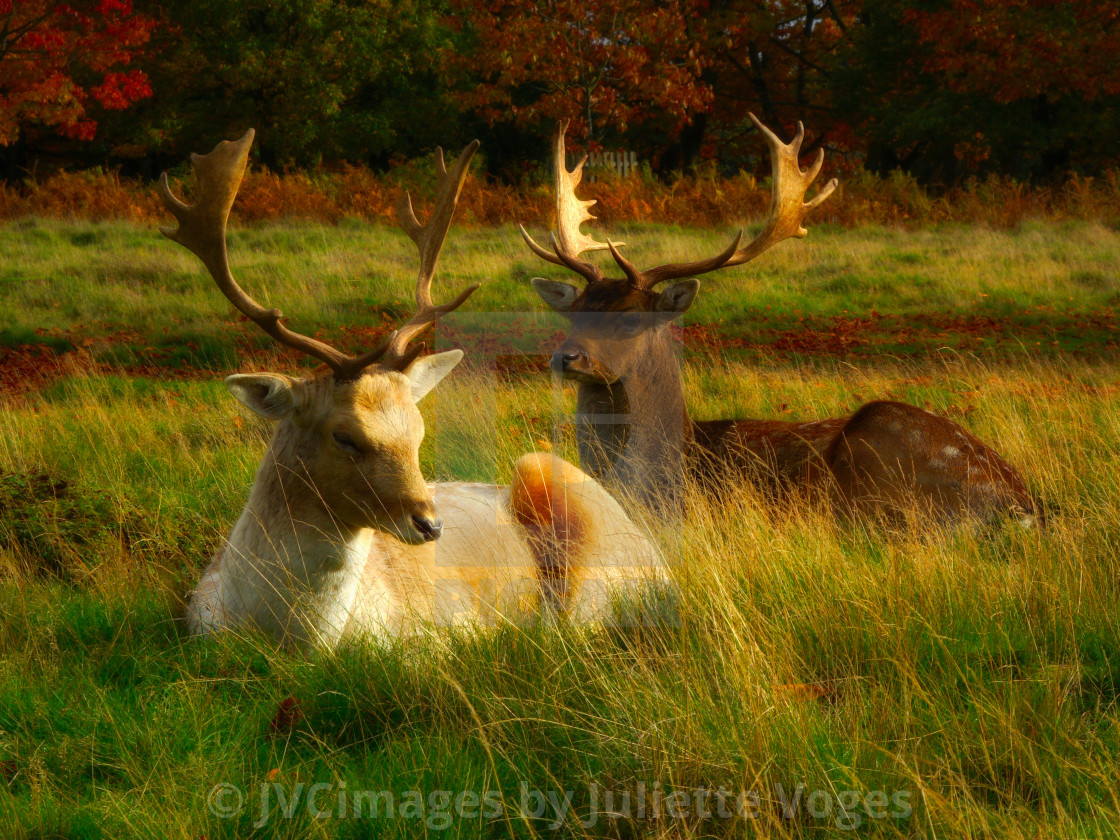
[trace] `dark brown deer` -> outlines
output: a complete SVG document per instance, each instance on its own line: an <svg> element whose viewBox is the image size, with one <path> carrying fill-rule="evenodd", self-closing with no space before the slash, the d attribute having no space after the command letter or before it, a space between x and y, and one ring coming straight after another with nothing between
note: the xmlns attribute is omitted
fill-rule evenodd
<svg viewBox="0 0 1120 840"><path fill-rule="evenodd" d="M848 417L792 422L752 419L693 421L688 416L669 324L689 309L701 285L694 276L746 263L786 238L806 236L803 219L832 193L837 183L832 179L808 203L803 199L823 164L823 149L806 172L799 165L803 126L788 145L750 115L770 147L773 177L770 214L761 232L744 246L741 231L721 254L706 260L639 269L622 255L616 242L600 243L580 230L593 203L575 196L585 159L569 172L565 162L564 124L560 126L554 149L557 227L546 250L520 228L530 249L546 261L573 271L586 282L584 288L539 277L531 281L543 301L570 321L570 333L551 358L553 374L578 383L576 430L582 468L618 490L626 490L655 506L676 504L685 470L709 483L714 478L743 475L765 488L784 492L796 487L818 492L847 509L893 513L918 507L945 521L973 514L985 519L1001 512L1016 512L1030 522L1038 509L1017 471L992 449L956 423L912 405L883 401L870 402ZM622 278L609 278L582 254L608 249L623 274Z"/></svg>

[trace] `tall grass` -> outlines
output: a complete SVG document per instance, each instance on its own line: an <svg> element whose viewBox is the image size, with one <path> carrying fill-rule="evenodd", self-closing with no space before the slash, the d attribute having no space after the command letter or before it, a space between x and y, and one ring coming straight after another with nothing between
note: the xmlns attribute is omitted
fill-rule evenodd
<svg viewBox="0 0 1120 840"><path fill-rule="evenodd" d="M188 639L178 621L183 598L238 515L270 429L238 407L217 381L232 367L294 371L299 363L270 349L230 311L190 256L145 228L20 220L0 229L0 455L0 837L27 837L608 837L866 836L1009 837L1111 836L1120 820L1120 621L1116 608L1120 573L1120 369L1113 355L1119 243L1115 229L1096 222L1029 223L1008 230L944 225L918 231L817 226L808 239L776 250L750 269L711 276L687 321L686 398L694 418L842 416L872 398L900 398L955 418L1015 463L1053 516L1043 532L1010 525L937 531L840 521L812 504L777 505L746 488L729 488L719 500L692 496L683 523L652 523L680 586L677 619L604 631L561 624L427 635L375 650L353 646L311 660L292 657L255 638ZM454 231L442 260L441 289L489 280L440 337L474 342L469 360L426 399L422 469L434 480L508 481L517 455L545 447L574 459L570 427L554 423L574 407L571 390L554 395L543 372L491 357L508 338L527 351L551 349L561 324L508 317L541 309L526 280L542 270L510 229ZM411 244L392 228L343 222L337 226L245 226L232 234L235 273L260 301L282 307L295 326L351 348L370 344L408 310L415 259ZM723 248L727 232L625 223L617 231L639 263L699 258ZM829 330L869 340L861 355L839 340L834 355L782 349L781 339ZM346 791L391 791L393 815L355 820ZM1005 339L979 361L954 338L981 320ZM530 796L522 813L522 791L571 792L573 810L561 819ZM711 798L702 817L698 789L749 794L726 818ZM443 801L464 791L498 792L497 810ZM242 808L223 818L229 798L206 799L223 782L241 791ZM670 813L665 797L688 793L692 804ZM309 785L326 785L309 805Z"/></svg>
<svg viewBox="0 0 1120 840"><path fill-rule="evenodd" d="M268 430L210 383L160 383L104 375L74 376L0 406L0 476L46 475L67 485L63 496L10 496L0 516L0 823L5 837L321 837L512 836L633 837L834 836L1041 837L1109 835L1119 821L1120 549L1118 365L1021 360L992 365L948 355L939 361L853 365L835 362L689 365L686 380L693 415L827 416L852 410L853 394L897 396L956 416L1020 467L1033 491L1060 511L1045 531L960 528L934 533L840 521L811 506L776 507L742 487L717 500L692 497L684 523L661 529L680 589L678 621L608 632L561 625L428 635L375 651L356 647L304 661L252 638L188 639L176 622L176 604L243 503ZM551 433L553 397L544 381L458 370L424 401L429 433L421 456L426 474L444 480L506 480L516 455L547 444L571 455L572 440ZM67 501L115 500L119 512L79 521L78 539L99 539L96 558L79 552L46 569L35 562L60 534L20 526ZM395 818L358 819L339 798L342 790L393 792ZM701 815L696 790L750 792L739 816ZM441 791L499 792L494 816L444 803ZM285 818L277 796L292 796L315 782L332 816L317 820L303 798ZM522 814L522 791L571 792L573 810L560 820L530 797ZM242 809L226 819L215 815L206 797L221 782L242 791ZM645 816L622 808L622 792L646 794ZM690 805L670 811L664 796L688 792ZM402 812L409 790L422 793L421 805ZM601 813L612 790L615 816ZM796 813L785 808L804 785Z"/></svg>

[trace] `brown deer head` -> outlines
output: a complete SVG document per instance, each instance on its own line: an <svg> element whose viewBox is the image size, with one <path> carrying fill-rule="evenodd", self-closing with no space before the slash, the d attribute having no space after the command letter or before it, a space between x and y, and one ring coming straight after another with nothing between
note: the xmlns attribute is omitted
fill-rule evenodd
<svg viewBox="0 0 1120 840"><path fill-rule="evenodd" d="M399 222L417 245L421 263L416 288L416 313L377 348L351 357L315 338L292 331L282 322L282 312L261 306L244 291L232 276L227 256L226 223L247 165L254 133L251 129L240 140L220 143L209 155L191 155L198 186L194 205L186 205L171 193L165 173L158 188L164 204L180 223L177 229L161 228L163 234L197 254L232 304L276 341L323 362L327 369L299 379L276 373L233 375L225 380L231 394L256 413L278 423L258 480L268 471L275 504L286 506L296 518L301 510L314 509L349 529L378 527L408 543L436 540L443 529L419 466L418 449L425 433L417 403L463 358L460 349L423 357L424 344L408 345L441 315L460 306L478 286L467 288L447 304L435 305L430 294L438 257L477 141L467 147L448 173L441 149L437 156L438 181L436 205L427 224L418 223L407 193L398 207Z"/></svg>
<svg viewBox="0 0 1120 840"><path fill-rule="evenodd" d="M794 140L786 145L751 114L751 120L766 139L771 151L773 179L770 215L762 231L744 247L741 231L723 252L709 259L690 263L668 264L642 270L626 259L619 249L626 243L600 243L580 230L581 224L594 218L588 208L595 203L577 198L575 191L581 180L585 157L569 172L565 161L564 122L559 127L554 149L557 229L551 234L551 250L540 246L521 226L520 230L530 249L544 260L577 273L585 283L582 289L567 283L537 277L531 281L543 301L571 322L569 335L552 356L553 372L581 382L611 384L652 351L653 345L664 338L664 327L689 309L699 289L698 275L748 262L785 238L806 236L802 223L807 213L826 199L836 187L836 179L829 181L812 200L804 202L805 193L820 171L825 153L820 149L808 171L801 170L798 159L804 131L800 123ZM609 279L598 266L581 258L585 252L608 249L624 276Z"/></svg>

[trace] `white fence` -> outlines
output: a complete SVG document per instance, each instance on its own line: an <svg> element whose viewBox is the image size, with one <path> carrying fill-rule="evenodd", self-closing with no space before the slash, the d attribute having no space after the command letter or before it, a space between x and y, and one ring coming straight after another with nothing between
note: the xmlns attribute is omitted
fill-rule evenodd
<svg viewBox="0 0 1120 840"><path fill-rule="evenodd" d="M596 181L596 170L610 170L623 178L638 170L638 157L635 151L605 151L591 153L588 157L586 178L590 182ZM569 169L581 159L582 155L569 156L568 163Z"/></svg>

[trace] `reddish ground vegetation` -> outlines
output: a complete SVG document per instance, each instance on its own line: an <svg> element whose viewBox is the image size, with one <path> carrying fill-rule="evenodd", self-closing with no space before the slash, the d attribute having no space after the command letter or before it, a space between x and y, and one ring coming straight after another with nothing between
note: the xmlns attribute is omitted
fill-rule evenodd
<svg viewBox="0 0 1120 840"><path fill-rule="evenodd" d="M726 357L746 360L788 357L858 358L926 355L948 348L961 353L994 351L1008 356L1055 352L1074 357L1114 354L1120 347L1120 318L1112 313L1048 313L1040 310L1023 313L1021 317L936 313L901 316L873 312L860 316L805 317L774 323L766 316L730 331L718 324L693 324L677 331L688 356ZM107 328L91 338L87 331L92 325L80 325L76 331L41 331L42 335L68 343L72 349L60 352L45 344L0 348L0 397L39 391L57 379L76 374L99 373L169 379L213 378L219 375L213 367L184 361L181 351L191 345L145 346L145 337L132 331ZM563 338L564 333L525 329L517 334L522 352L509 352L509 333L501 338L442 327L439 347L458 346L467 350L468 365L511 378L548 376L550 354ZM294 370L307 361L263 341L246 321L233 325L231 335L237 371ZM391 330L391 324L376 326L349 326L342 328L348 347L375 347ZM122 347L134 361L122 363L102 351Z"/></svg>
<svg viewBox="0 0 1120 840"><path fill-rule="evenodd" d="M903 316L882 314L873 310L863 316L847 315L798 319L797 325L766 326L767 318L736 335L728 335L712 324L689 325L681 329L681 338L685 347L694 352L717 354L740 351L836 357L888 353L902 355L948 347L961 352L972 352L984 349L1002 349L1013 353L1032 352L1039 346L1076 356L1084 352L1099 355L1114 352L1120 344L1116 338L1120 325L1113 313L1066 313L1032 321L1020 317L941 313L916 313Z"/></svg>
<svg viewBox="0 0 1120 840"><path fill-rule="evenodd" d="M0 351L0 394L13 394L40 389L61 376L77 372L87 367L79 361L77 353L59 354L46 345L22 345Z"/></svg>
<svg viewBox="0 0 1120 840"><path fill-rule="evenodd" d="M999 227L1011 227L1027 219L1092 219L1120 225L1120 170L1097 179L1074 177L1061 186L1029 186L999 177L933 194L905 177L879 179L863 176L843 182L837 194L814 213L814 221L850 226L872 224L913 226L945 222L981 223ZM761 218L769 206L768 188L749 175L732 178L684 177L671 184L641 177L601 179L582 188L588 197L598 199L596 214L605 224L634 221L701 226L727 226ZM402 187L396 180L357 166L331 172L277 174L259 168L250 171L240 192L235 213L239 221L306 220L335 224L345 218L391 222ZM95 221L120 220L146 224L168 219L151 184L125 179L114 173L57 173L38 183L0 187L0 220L30 216ZM472 180L461 196L459 224L490 225L523 222L536 223L551 216L553 198L547 185L518 188Z"/></svg>

